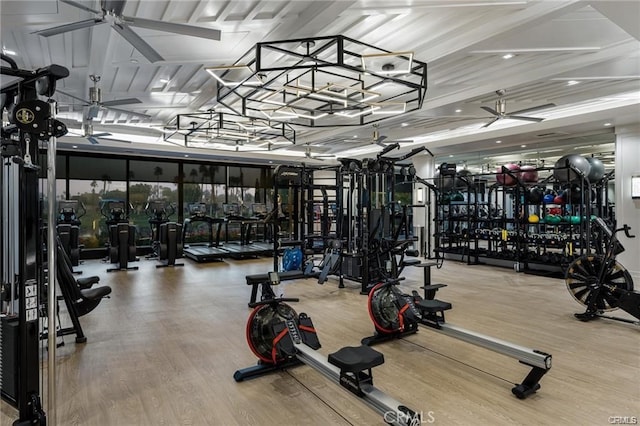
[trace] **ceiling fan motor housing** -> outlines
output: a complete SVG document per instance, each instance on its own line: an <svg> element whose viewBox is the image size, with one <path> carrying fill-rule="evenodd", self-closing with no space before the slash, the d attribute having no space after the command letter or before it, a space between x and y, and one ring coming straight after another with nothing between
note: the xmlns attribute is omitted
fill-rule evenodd
<svg viewBox="0 0 640 426"><path fill-rule="evenodd" d="M91 87L89 88L90 102L93 103L100 103L101 101L101 89L98 87Z"/></svg>

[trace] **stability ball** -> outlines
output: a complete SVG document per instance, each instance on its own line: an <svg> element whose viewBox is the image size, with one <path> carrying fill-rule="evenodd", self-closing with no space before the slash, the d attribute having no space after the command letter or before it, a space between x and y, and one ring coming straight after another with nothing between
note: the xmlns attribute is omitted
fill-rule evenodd
<svg viewBox="0 0 640 426"><path fill-rule="evenodd" d="M590 183L594 183L600 181L604 177L605 171L605 167L601 160L593 157L587 157L586 159L589 163L591 168L589 173L587 177Z"/></svg>
<svg viewBox="0 0 640 426"><path fill-rule="evenodd" d="M538 204L542 203L544 194L542 190L538 187L533 187L529 189L528 189L526 193L526 201L530 204Z"/></svg>
<svg viewBox="0 0 640 426"><path fill-rule="evenodd" d="M538 172L535 166L531 165L524 165L520 167L520 178L523 182L528 183L538 183Z"/></svg>
<svg viewBox="0 0 640 426"><path fill-rule="evenodd" d="M587 176L589 175L591 168L589 161L585 158L577 154L569 154L560 158L555 164L553 174L556 179L561 182L571 182ZM567 167L568 164L572 167Z"/></svg>
<svg viewBox="0 0 640 426"><path fill-rule="evenodd" d="M550 193L543 195L543 202L546 204L553 204L555 196L551 193Z"/></svg>
<svg viewBox="0 0 640 426"><path fill-rule="evenodd" d="M435 183L436 187L442 190L448 190L454 187L454 177L452 176L447 176L449 175L442 176L439 171L436 171L435 176Z"/></svg>
<svg viewBox="0 0 640 426"><path fill-rule="evenodd" d="M555 204L564 204L565 200L564 199L561 195L558 195L554 197L553 202Z"/></svg>
<svg viewBox="0 0 640 426"><path fill-rule="evenodd" d="M503 173L502 167L498 167L496 178L498 184L506 186L512 186L516 185L517 181L515 178L506 173ZM513 173L516 177L520 169L520 165L510 163L502 166Z"/></svg>

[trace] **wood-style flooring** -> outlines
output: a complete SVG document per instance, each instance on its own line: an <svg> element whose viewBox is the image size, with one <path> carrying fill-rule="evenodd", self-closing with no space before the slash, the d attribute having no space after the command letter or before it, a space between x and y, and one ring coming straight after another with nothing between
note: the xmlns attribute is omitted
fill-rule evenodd
<svg viewBox="0 0 640 426"><path fill-rule="evenodd" d="M256 360L244 341L250 289L245 283L245 275L270 271L272 259L266 259L197 264L185 258L185 267L156 269L153 261L139 261L139 271L106 273L107 264L89 260L79 267L85 275L101 275L101 283L113 287L112 296L81 321L89 341L76 345L72 336L65 337L65 345L57 350L57 425L117 426L130 425L363 425L384 424L381 417L347 391L305 365L238 384L232 379L235 370L255 364ZM586 323L575 320L572 314L582 309L565 288L564 281L485 266L469 266L447 260L442 269L432 271L433 282L449 284L437 297L453 304L453 310L447 312L447 321L459 326L553 354L553 369L541 380L542 389L527 400L517 400L510 392L513 383L521 381L529 370L512 359L424 329L410 337L376 346L385 356L385 364L374 369L374 384L411 408L424 414L423 422L445 425L608 425L619 416L640 418L640 327L602 320ZM359 294L359 284L347 282L347 288L339 289L335 278L320 286L312 279L284 282L276 291L302 299L292 307L312 317L325 355L347 345L356 345L373 331L366 308L366 297ZM402 287L408 291L421 285L422 269L407 268ZM17 413L2 401L0 424L9 424ZM46 404L46 382L42 397Z"/></svg>

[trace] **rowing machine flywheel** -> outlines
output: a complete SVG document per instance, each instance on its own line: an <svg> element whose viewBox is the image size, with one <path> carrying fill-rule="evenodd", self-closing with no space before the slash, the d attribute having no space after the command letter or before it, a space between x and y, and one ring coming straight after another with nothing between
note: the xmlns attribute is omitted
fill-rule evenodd
<svg viewBox="0 0 640 426"><path fill-rule="evenodd" d="M399 321L400 305L400 298L395 286L385 286L381 282L371 289L368 299L368 304L369 314L377 330L387 333L393 333L399 331L401 326Z"/></svg>
<svg viewBox="0 0 640 426"><path fill-rule="evenodd" d="M298 323L298 315L295 310L285 303L271 304L261 305L255 308L250 315L247 323L246 332L247 341L251 350L262 362L269 363L274 363L273 342L276 337L273 329L273 325L287 320L294 319ZM281 361L284 358L279 354L275 354L275 362Z"/></svg>

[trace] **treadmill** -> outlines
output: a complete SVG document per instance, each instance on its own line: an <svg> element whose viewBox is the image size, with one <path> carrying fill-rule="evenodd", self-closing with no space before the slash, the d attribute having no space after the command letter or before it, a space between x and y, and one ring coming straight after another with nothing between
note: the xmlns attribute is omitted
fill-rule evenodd
<svg viewBox="0 0 640 426"><path fill-rule="evenodd" d="M199 263L217 261L221 261L224 257L228 256L228 252L221 248L220 238L222 226L227 220L223 218L213 218L207 214L207 208L205 203L193 203L189 205L190 217L184 220L182 240L184 245L183 255ZM208 237L208 241L204 242L191 242L188 240L193 239L191 235L202 223L206 224ZM214 233L214 226L216 229Z"/></svg>
<svg viewBox="0 0 640 426"><path fill-rule="evenodd" d="M268 243L251 241L251 230L255 225L263 223L266 216L266 206L263 204L254 204L252 207L254 214L250 217L241 216L240 207L237 203L231 203L229 204L223 204L223 211L225 215L227 226L230 224L239 224L240 228L240 242L226 242L223 249L228 252L231 257L237 258L256 257L271 253L273 249L273 245ZM261 213L265 215L260 217Z"/></svg>

